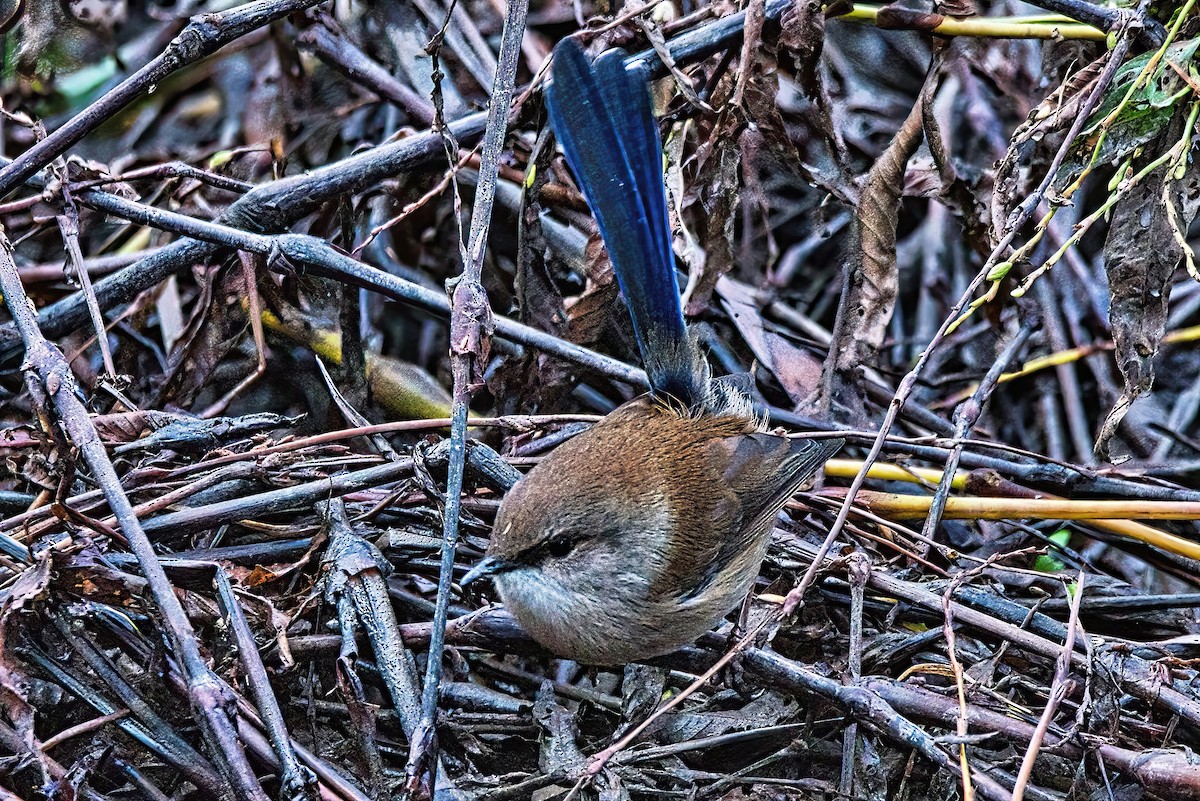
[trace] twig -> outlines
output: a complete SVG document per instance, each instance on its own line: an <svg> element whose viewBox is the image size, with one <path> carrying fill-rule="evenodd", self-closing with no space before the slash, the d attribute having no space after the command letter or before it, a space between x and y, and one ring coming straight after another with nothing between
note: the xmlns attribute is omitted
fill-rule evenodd
<svg viewBox="0 0 1200 801"><path fill-rule="evenodd" d="M221 12L196 15L161 54L118 85L86 109L0 170L0 197L4 196L119 112L146 91L150 91L170 75L214 53L226 44L288 15L315 5L323 0L260 0Z"/></svg>
<svg viewBox="0 0 1200 801"><path fill-rule="evenodd" d="M394 610L389 600L385 578L381 568L385 561L376 549L353 531L348 520L344 504L340 498L335 498L323 505L332 540L327 557L332 563L327 582L326 594L337 605L344 635L353 638L349 628L355 618L365 626L380 671L405 734L412 743L420 734L420 686L416 666L400 632Z"/></svg>
<svg viewBox="0 0 1200 801"><path fill-rule="evenodd" d="M848 662L848 684L857 684L861 678L863 646L863 615L865 603L864 591L871 572L870 558L859 550L849 556L847 560L847 571L850 577L851 599ZM857 721L846 726L843 736L842 765L839 787L841 794L847 798L853 797L857 743L859 734Z"/></svg>
<svg viewBox="0 0 1200 801"><path fill-rule="evenodd" d="M144 574L187 681L195 716L204 730L226 780L246 799L267 800L243 751L230 713L232 698L225 684L211 671L201 655L195 633L137 517L82 402L75 394L76 383L60 350L45 339L36 323L33 305L26 296L13 260L7 238L0 232L0 291L25 344L27 386L46 416L53 414L71 442L77 447L101 488Z"/></svg>
<svg viewBox="0 0 1200 801"><path fill-rule="evenodd" d="M225 569L217 564L214 569L214 579L217 589L217 598L228 620L228 624L237 644L238 657L257 706L257 710L281 766L280 778L282 798L286 800L300 798L313 793L317 780L312 771L300 763L292 746L285 721L273 691L255 641Z"/></svg>
<svg viewBox="0 0 1200 801"><path fill-rule="evenodd" d="M1025 789L1031 776L1036 758L1059 705L1072 686L1067 681L1070 672L1071 662L1070 656L1074 650L1075 637L1079 626L1079 613L1086 575L1081 569L1077 576L1071 602L1066 641L1063 650L1056 663L1056 668L1046 705L1030 740L1022 762L1012 794L1012 801L1023 801Z"/></svg>
<svg viewBox="0 0 1200 801"><path fill-rule="evenodd" d="M330 28L337 23L323 14L318 23L304 30L296 39L302 47L310 47L313 52L339 72L400 107L419 123L426 126L432 125L434 118L433 107L429 100L398 80L353 44L341 30L336 32Z"/></svg>
<svg viewBox="0 0 1200 801"><path fill-rule="evenodd" d="M55 217L67 252L67 263L78 278L82 293L86 301L104 366L106 379L114 385L118 382L109 344L105 321L96 299L91 279L86 267L79 241L79 209L67 184L68 168L63 160L55 159L55 172L60 183L60 196L61 208Z"/></svg>
<svg viewBox="0 0 1200 801"><path fill-rule="evenodd" d="M969 399L958 406L954 414L955 434L950 453L921 531L923 537L933 540L940 524L943 511L951 491L954 477L957 473L964 446L964 440L968 439L989 398L997 385L1003 371L1024 347L1033 332L1034 326L1026 322L996 359Z"/></svg>
<svg viewBox="0 0 1200 801"><path fill-rule="evenodd" d="M1069 248L1077 244L1096 222L1106 217L1115 205L1129 194L1142 180L1162 166L1186 157L1190 150L1193 131L1197 118L1200 114L1200 102L1192 102L1182 137L1165 153L1161 154L1144 166L1136 173L1121 181L1102 203L1086 217L1074 225L1071 233L1054 253L1038 267L1030 272L1012 292L1013 297L1022 297L1038 278L1057 264ZM1101 435L1096 438L1101 443L1105 438Z"/></svg>
<svg viewBox="0 0 1200 801"><path fill-rule="evenodd" d="M129 710L121 709L64 729L41 743L39 748L42 752L46 752L63 743L78 736L101 728L109 723L117 721L129 714Z"/></svg>
<svg viewBox="0 0 1200 801"><path fill-rule="evenodd" d="M1200 544L1186 538L1153 529L1139 533L1114 525L1135 520L1200 520L1200 504L1151 501L1067 500L1010 485L1007 489L1017 489L1016 497L999 496L1004 489L991 493L999 497L960 496L947 499L943 511L945 519L1002 520L1010 519L1071 520L1090 521L1098 527L1192 559L1200 558ZM929 513L932 503L931 498L864 490L856 494L856 500L875 513L901 520L922 518ZM968 478L968 489L982 489L987 479L980 476L978 482ZM848 491L838 488L828 488L825 495L841 495Z"/></svg>
<svg viewBox="0 0 1200 801"><path fill-rule="evenodd" d="M509 1L491 95L491 103L481 151L478 183L462 273L446 284L453 301L450 312L450 343L453 380L452 422L439 582L425 679L420 726L411 739L406 773L410 790L427 766L432 770L437 750L436 723L446 625L457 543L466 445L467 419L475 378L487 357L493 325L491 311L482 282L483 263L496 190L500 158L503 149L528 8L527 0ZM451 167L457 153L451 152Z"/></svg>
<svg viewBox="0 0 1200 801"><path fill-rule="evenodd" d="M213 526L251 518L257 515L293 512L308 508L321 499L338 497L353 492L393 482L412 470L412 462L406 459L399 462L392 462L299 485L236 498L195 508L187 508L145 521L145 531L152 534L163 532L182 534L197 532Z"/></svg>

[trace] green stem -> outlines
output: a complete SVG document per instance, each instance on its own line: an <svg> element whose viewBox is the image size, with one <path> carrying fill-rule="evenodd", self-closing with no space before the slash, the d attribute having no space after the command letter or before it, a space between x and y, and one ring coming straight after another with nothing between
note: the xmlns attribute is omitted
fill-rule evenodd
<svg viewBox="0 0 1200 801"><path fill-rule="evenodd" d="M1195 4L1196 0L1188 0L1177 15L1162 45L1149 59L1118 105L1099 123L1099 134L1088 164L1073 183L1063 193L1063 198L1070 198L1090 173L1094 167L1109 129L1113 122L1129 103L1135 94L1155 72L1181 27L1183 20L1187 18Z"/></svg>

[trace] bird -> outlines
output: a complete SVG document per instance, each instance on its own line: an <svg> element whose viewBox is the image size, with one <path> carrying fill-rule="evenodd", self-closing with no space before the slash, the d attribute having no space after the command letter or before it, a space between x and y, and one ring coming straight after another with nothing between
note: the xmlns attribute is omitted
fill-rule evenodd
<svg viewBox="0 0 1200 801"><path fill-rule="evenodd" d="M486 556L461 579L460 587L489 575L504 605L531 636L553 654L592 666L620 665L664 655L697 640L744 600L756 580L774 523L783 505L843 444L842 440L789 438L771 431L736 377L713 378L684 320L676 275L663 172L662 145L649 94L649 71L638 61L629 66L621 49L608 50L592 61L577 41L568 37L554 48L546 99L552 130L595 218L629 313L651 391L619 406L591 428L560 445L509 490L499 506Z"/></svg>

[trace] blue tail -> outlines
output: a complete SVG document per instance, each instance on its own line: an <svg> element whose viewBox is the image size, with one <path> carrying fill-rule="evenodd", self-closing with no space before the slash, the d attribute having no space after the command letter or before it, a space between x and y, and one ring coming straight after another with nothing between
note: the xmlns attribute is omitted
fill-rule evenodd
<svg viewBox="0 0 1200 801"><path fill-rule="evenodd" d="M595 217L632 318L635 334L653 390L695 407L704 397L703 379L684 323L675 272L662 168L662 148L643 69L626 70L622 51L608 51L591 64L580 45L573 39L565 39L555 48L547 97L550 122Z"/></svg>

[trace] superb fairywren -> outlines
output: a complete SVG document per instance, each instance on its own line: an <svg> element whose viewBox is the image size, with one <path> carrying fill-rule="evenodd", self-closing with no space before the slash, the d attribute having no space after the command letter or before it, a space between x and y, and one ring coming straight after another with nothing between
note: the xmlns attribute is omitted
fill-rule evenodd
<svg viewBox="0 0 1200 801"><path fill-rule="evenodd" d="M675 273L662 168L661 142L649 99L645 68L627 69L621 51L609 51L591 63L575 40L567 39L555 48L547 99L551 124L595 216L625 300L652 388L650 394L625 403L586 432L559 446L509 491L498 512L488 553L461 583L489 574L514 617L543 645L556 654L589 664L618 664L668 653L700 637L746 596L756 578L776 516L788 498L842 445L842 441L795 440L769 433L748 397L733 381L709 378L706 366L684 325Z"/></svg>

